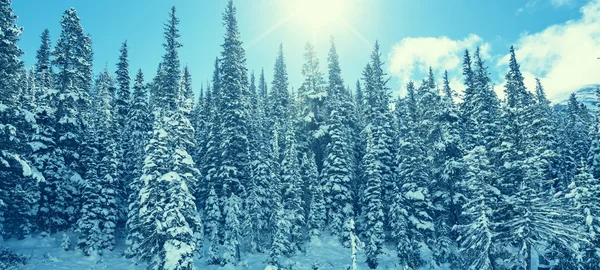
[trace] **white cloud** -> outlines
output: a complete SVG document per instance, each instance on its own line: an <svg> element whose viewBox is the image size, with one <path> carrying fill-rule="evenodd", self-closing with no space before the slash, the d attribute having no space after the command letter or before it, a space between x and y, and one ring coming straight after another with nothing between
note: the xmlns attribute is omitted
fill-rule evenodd
<svg viewBox="0 0 600 270"><path fill-rule="evenodd" d="M550 99L559 100L574 90L586 85L600 82L600 61L596 58L600 56L600 0L595 0L581 8L582 17L576 20L572 20L562 24L551 26L538 33L528 34L523 34L515 44L516 54L529 89L533 90L535 76L540 77ZM506 55L500 59L498 66L503 67L501 74L505 71L509 56ZM552 2L569 2L555 0Z"/></svg>
<svg viewBox="0 0 600 270"><path fill-rule="evenodd" d="M393 46L389 56L390 65L389 68L390 74L398 78L400 82L400 87L403 88L409 80L420 80L430 67L432 67L439 79L444 70L448 70L450 78L451 84L455 89L460 90L463 88L460 76L460 68L462 56L465 49L473 50L476 46L481 46L482 57L489 58L490 45L486 43L478 36L474 34L471 34L462 40L454 40L444 36L440 37L414 37L405 38Z"/></svg>
<svg viewBox="0 0 600 270"><path fill-rule="evenodd" d="M538 4L542 4L547 3L546 1L538 0L530 0L526 2L525 6L522 7L517 9L516 13L517 15L525 11L526 10L530 10L538 6ZM549 3L555 8L567 7L571 7L575 5L576 0L550 0Z"/></svg>
<svg viewBox="0 0 600 270"><path fill-rule="evenodd" d="M559 7L572 5L575 1L576 0L550 0L551 4L555 7Z"/></svg>
<svg viewBox="0 0 600 270"><path fill-rule="evenodd" d="M523 33L514 44L518 61L525 79L525 84L531 92L535 89L535 78L540 77L549 98L554 101L560 101L573 91L587 85L600 83L600 24L600 0L593 0L581 8L581 17L561 24L552 25L537 33ZM393 46L389 55L389 72L399 83L398 87L403 91L408 80L422 80L430 65L434 70L439 81L444 70L448 70L452 88L458 91L463 90L461 68L461 59L465 49L473 50L477 46L481 46L483 59L487 59L494 81L501 82L494 86L499 97L503 97L504 83L504 76L508 68L508 54L490 56L490 45L475 34L471 34L465 38L456 40L444 36L440 37L410 37L402 40ZM567 5L571 1L555 0L554 5Z"/></svg>

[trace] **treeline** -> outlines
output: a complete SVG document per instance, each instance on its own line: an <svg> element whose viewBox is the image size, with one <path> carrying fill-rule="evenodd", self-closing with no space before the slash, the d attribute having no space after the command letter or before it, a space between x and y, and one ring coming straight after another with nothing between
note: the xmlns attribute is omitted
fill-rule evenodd
<svg viewBox="0 0 600 270"><path fill-rule="evenodd" d="M208 264L235 265L248 253L267 253L267 264L285 268L282 258L306 251L311 241L329 233L354 250L359 238L363 243L367 266L375 270L384 245L396 247L399 266L407 269L448 264L455 269L530 269L531 257L538 253L564 269L598 269L599 218L600 139L598 109L595 116L572 94L566 112L553 110L538 79L535 91L527 90L512 46L503 100L495 94L488 69L478 49L463 54L464 93L452 91L447 74L439 81L431 69L424 81L407 83L405 98L391 97L378 42L361 77L352 90L342 79L339 59L332 39L324 74L312 44L305 45L302 86L291 92L282 45L278 51L270 88L263 73L249 73L232 0L228 3L223 18L225 29L221 55L215 59L213 79L204 85L195 100L190 72L180 64L178 20L174 6L164 27L164 54L155 76L148 83L140 69L131 83L127 42L122 45L115 75L104 69L94 78L92 71L92 38L84 32L74 8L65 11L61 20L62 32L52 49L49 31L43 31L35 65L28 70L19 58L23 53L17 45L21 32L9 0L0 1L0 209L2 236L21 239L36 234L44 235L77 231L76 248L90 255L113 249L120 234L128 237L125 256L148 263L150 269L193 269L193 259L205 256ZM63 248L72 249L69 237L64 234Z"/></svg>

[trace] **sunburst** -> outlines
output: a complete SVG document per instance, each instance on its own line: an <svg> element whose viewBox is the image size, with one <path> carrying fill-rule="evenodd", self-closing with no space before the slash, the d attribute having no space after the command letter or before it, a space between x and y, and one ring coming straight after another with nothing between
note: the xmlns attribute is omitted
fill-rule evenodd
<svg viewBox="0 0 600 270"><path fill-rule="evenodd" d="M370 47L371 45L367 38L366 38L349 23L348 19L356 8L356 4L355 0L283 0L285 16L280 20L264 31L250 43L250 47L286 24L293 24L301 29L310 33L312 43L316 43L318 36L325 34L326 36L335 35L337 31L346 30L353 34L361 42Z"/></svg>

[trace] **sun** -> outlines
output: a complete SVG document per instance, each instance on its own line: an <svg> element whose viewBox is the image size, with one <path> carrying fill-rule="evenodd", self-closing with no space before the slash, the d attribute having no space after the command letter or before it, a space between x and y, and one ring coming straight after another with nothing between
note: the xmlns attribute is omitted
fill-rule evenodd
<svg viewBox="0 0 600 270"><path fill-rule="evenodd" d="M286 25L294 25L294 31L303 31L297 36L302 36L306 35L310 36L312 44L316 44L319 39L323 38L328 39L341 33L350 33L356 37L359 41L370 47L370 42L353 26L352 19L358 12L357 0L271 0L276 2L278 7L277 12L282 12L283 16L276 22L250 42L250 46L256 44L265 37Z"/></svg>
<svg viewBox="0 0 600 270"><path fill-rule="evenodd" d="M343 25L348 14L349 8L351 1L345 0L286 0L286 5L288 9L288 13L293 21L315 34L318 32Z"/></svg>

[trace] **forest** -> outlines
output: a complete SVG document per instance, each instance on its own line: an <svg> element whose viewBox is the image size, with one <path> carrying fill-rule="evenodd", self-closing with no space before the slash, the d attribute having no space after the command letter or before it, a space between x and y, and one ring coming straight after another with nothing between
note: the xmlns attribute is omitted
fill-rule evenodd
<svg viewBox="0 0 600 270"><path fill-rule="evenodd" d="M380 47L376 42L357 82L344 82L334 39L324 62L318 60L313 43L305 46L302 84L294 89L289 83L283 44L276 53L272 79L249 70L238 24L236 5L230 0L224 8L221 53L215 57L213 78L194 94L190 72L179 57L180 21L173 6L164 25L164 54L156 71L130 70L127 41L120 48L116 74L92 70L93 55L91 35L86 34L75 9L66 10L60 19L62 29L53 45L49 30L42 32L34 66L25 67L18 43L22 30L9 0L0 0L0 231L5 243L57 237L62 251L96 259L115 250L133 266L156 270L229 269L410 269L529 270L545 263L553 269L600 269L600 108L589 109L572 94L565 109L556 109L547 98L540 79L533 90L526 88L514 48L510 47L510 61L502 100L496 93L479 47L464 51L461 66L465 91L452 90L447 76L436 78L432 69L424 80L407 83L405 97L392 96ZM294 258L333 240L344 253L338 266L295 264ZM0 269L54 269L28 265L28 257L5 247L0 253ZM104 269L122 269L107 262ZM244 261L259 256L255 264Z"/></svg>

